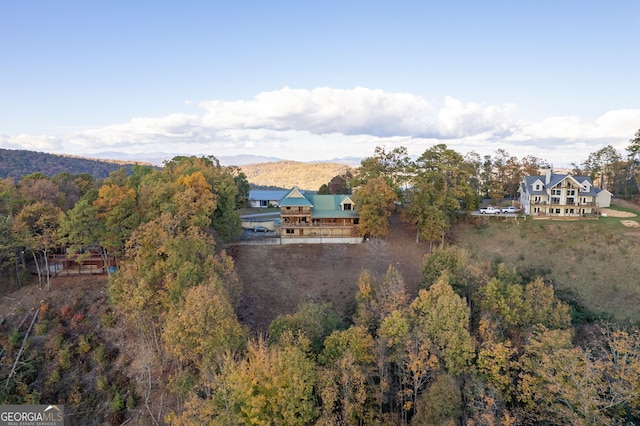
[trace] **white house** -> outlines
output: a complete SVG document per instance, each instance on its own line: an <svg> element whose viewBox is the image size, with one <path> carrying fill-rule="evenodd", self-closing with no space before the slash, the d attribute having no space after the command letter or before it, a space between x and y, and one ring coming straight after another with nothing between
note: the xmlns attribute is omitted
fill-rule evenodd
<svg viewBox="0 0 640 426"><path fill-rule="evenodd" d="M590 177L584 176L573 176L569 174L553 174L551 168L547 168L545 175L535 176L525 176L520 185L520 204L525 214L533 216L594 217L598 214L599 209L610 206L612 194L605 189L595 188Z"/></svg>

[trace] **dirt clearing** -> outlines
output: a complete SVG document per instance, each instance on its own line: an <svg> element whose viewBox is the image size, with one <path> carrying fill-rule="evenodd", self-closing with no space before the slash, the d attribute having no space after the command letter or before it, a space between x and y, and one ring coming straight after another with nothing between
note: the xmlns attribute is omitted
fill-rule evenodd
<svg viewBox="0 0 640 426"><path fill-rule="evenodd" d="M638 216L635 213L623 211L615 210L607 208L602 208L604 209L600 209L601 213L605 214L610 217L634 217Z"/></svg>
<svg viewBox="0 0 640 426"><path fill-rule="evenodd" d="M228 252L234 259L237 270L244 285L243 297L238 312L240 320L256 332L266 331L271 321L281 314L294 313L299 304L307 302L330 303L344 319L350 318L355 307L355 297L358 277L364 269L379 275L383 275L392 264L402 275L411 296L416 295L423 258L428 249L427 242L415 243L415 229L400 221L398 215L392 215L389 236L385 239L373 239L361 244L306 244L284 245L240 245L228 247Z"/></svg>

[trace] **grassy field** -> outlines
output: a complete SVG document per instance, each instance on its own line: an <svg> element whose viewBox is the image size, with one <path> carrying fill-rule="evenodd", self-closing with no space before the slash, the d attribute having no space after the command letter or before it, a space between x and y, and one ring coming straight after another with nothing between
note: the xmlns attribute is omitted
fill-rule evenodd
<svg viewBox="0 0 640 426"><path fill-rule="evenodd" d="M454 233L455 244L466 249L471 259L478 262L501 262L531 276L541 276L553 283L559 293L565 300L574 301L583 306L587 312L609 315L619 321L640 322L640 228L625 227L620 220L638 221L638 217L622 218L608 216L595 220L579 221L504 219L480 219L476 222L458 225ZM633 211L627 208L614 207L617 211Z"/></svg>

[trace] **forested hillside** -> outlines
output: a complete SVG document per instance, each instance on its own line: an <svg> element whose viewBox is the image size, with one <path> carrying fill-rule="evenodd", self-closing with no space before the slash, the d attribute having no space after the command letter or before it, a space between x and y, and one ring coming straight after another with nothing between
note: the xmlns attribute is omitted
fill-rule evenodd
<svg viewBox="0 0 640 426"><path fill-rule="evenodd" d="M26 175L39 172L51 177L57 174L65 172L73 174L81 174L85 173L90 175L97 179L106 178L110 173L123 167L130 175L134 163L114 160L97 160L66 155L57 155L25 150L16 150L0 149L0 178L11 178L15 180L19 180Z"/></svg>
<svg viewBox="0 0 640 426"><path fill-rule="evenodd" d="M361 233L377 271L343 263L349 247L324 244L325 262L301 245L291 245L284 262L258 277L291 280L291 263L308 268L303 280L288 282L292 290L304 293L305 304L272 314L275 319L264 329L237 314L246 289L228 248L242 233L238 208L245 205L249 182L238 167L222 167L214 157L176 157L160 169L136 166L130 176L119 170L100 182L85 174L32 174L18 181L0 180L0 269L4 292L12 286L20 291L3 296L0 326L0 404L49 403L65 404L65 424L282 425L403 425L636 424L640 422L640 332L637 321L610 323L606 315L582 316L575 299L564 298L543 268L523 268L530 247L550 257L536 265L554 265L549 259L575 265L581 250L598 251L611 244L630 263L636 262L634 244L612 235L616 228L604 227L593 235L597 244L578 246L579 238L557 237L557 244L543 247L535 242L543 235L535 222L525 229L505 221L494 225L512 226L517 233L499 244L519 248L512 257L486 259L452 243L461 222L484 241L488 236L485 220L461 214L461 207L472 210L487 193L498 199L510 194L520 177L541 163L540 159L508 157L508 166L491 158L465 157L444 145L435 145L413 162L402 147L388 151L379 147L349 178ZM95 253L103 262L116 259L105 286L93 279L74 289L67 283L62 298L50 299L53 267L64 260L76 268ZM397 266L408 259L388 263L380 251L389 232L389 217L402 218L411 235L410 244L423 244L425 255L412 278L404 277ZM343 269L357 270L350 310L340 314L322 300L327 281L344 279ZM609 284L604 265L602 275L568 271L581 281L593 280L595 284L581 286L594 291ZM21 295L30 296L31 305L18 305ZM342 167L321 180L344 174ZM547 239L564 232L554 226ZM280 167L278 171L295 174L295 168ZM565 250L565 243L577 244L572 253Z"/></svg>
<svg viewBox="0 0 640 426"><path fill-rule="evenodd" d="M289 189L295 186L305 190L317 191L323 184L327 184L334 176L345 174L348 171L352 171L351 167L343 164L333 163L308 163L289 161L278 161L280 162L264 163L240 166L241 170L245 173L249 182L254 185L263 186L269 186Z"/></svg>

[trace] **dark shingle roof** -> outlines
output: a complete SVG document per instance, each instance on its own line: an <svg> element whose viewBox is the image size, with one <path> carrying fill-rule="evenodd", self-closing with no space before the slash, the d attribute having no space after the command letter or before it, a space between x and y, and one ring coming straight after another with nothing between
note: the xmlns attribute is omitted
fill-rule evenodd
<svg viewBox="0 0 640 426"><path fill-rule="evenodd" d="M526 191L530 194L535 195L546 195L547 193L546 189L552 188L568 178L575 180L581 187L579 190L579 195L590 196L596 196L596 189L593 185L590 177L586 176L573 176L569 174L550 174L549 184L545 184L546 179L546 175L534 176L525 176L524 181L524 186L521 190ZM539 180L541 184L540 190L534 190L534 183ZM586 192L582 187L586 186L590 189Z"/></svg>

